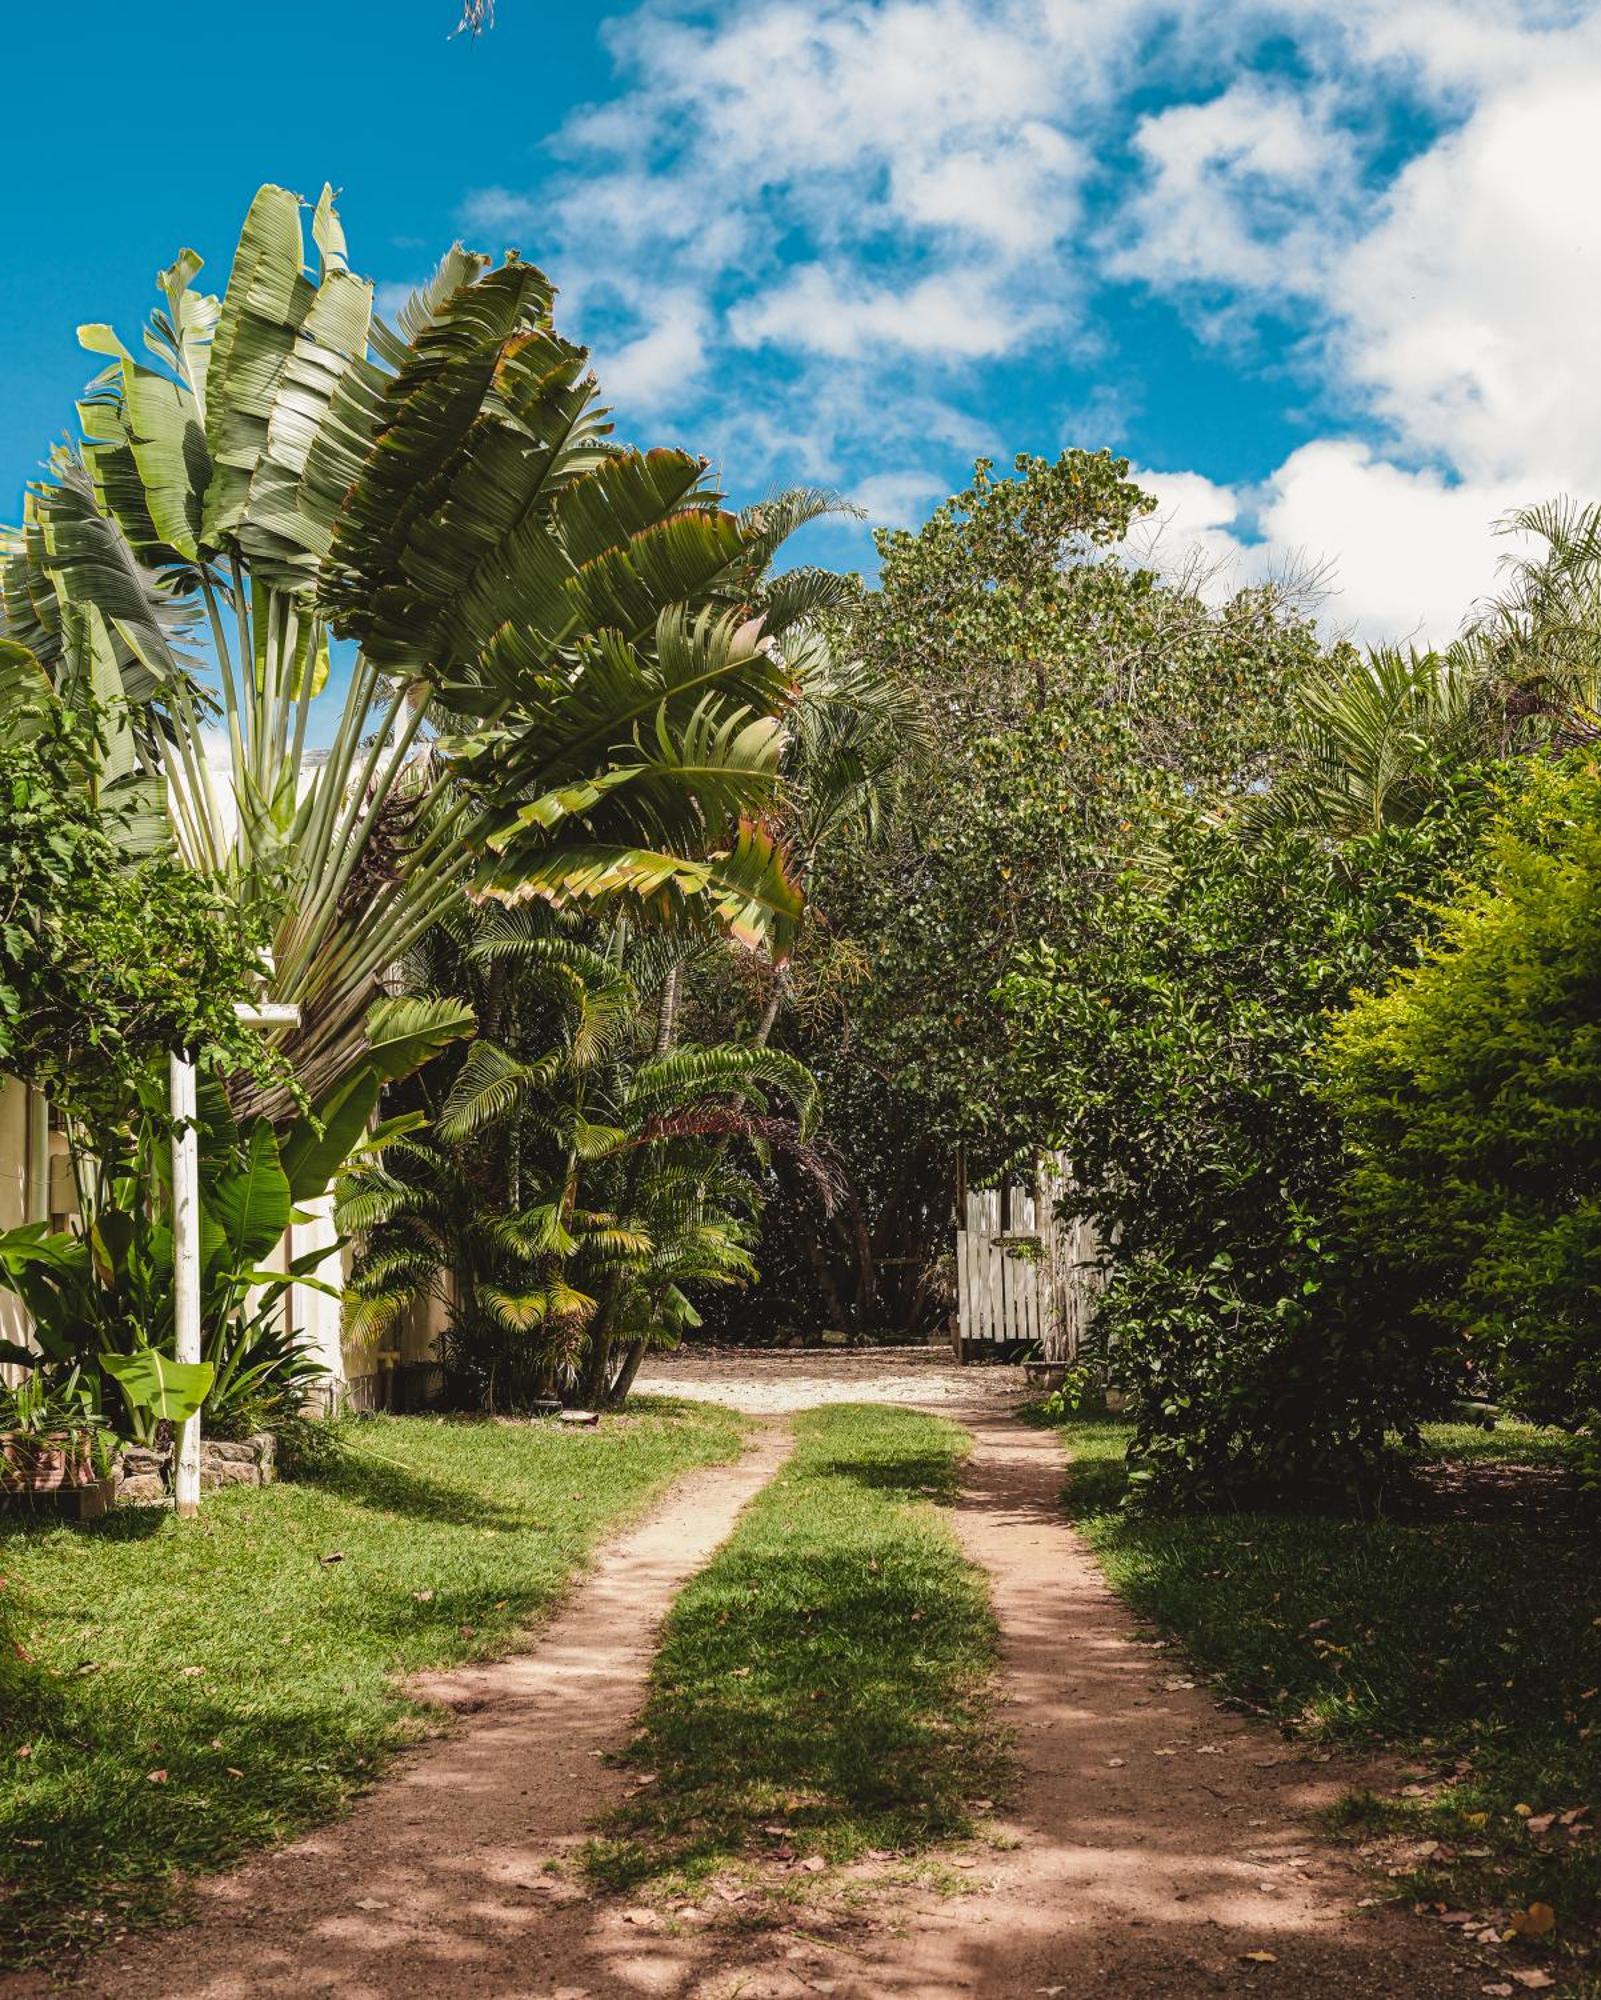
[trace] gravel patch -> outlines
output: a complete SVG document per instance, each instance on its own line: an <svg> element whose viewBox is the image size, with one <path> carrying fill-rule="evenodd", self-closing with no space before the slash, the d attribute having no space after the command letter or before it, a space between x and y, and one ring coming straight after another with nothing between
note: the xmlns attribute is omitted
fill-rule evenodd
<svg viewBox="0 0 1601 2000"><path fill-rule="evenodd" d="M691 1346L653 1356L635 1384L639 1391L718 1403L752 1414L785 1414L826 1404L863 1401L920 1407L953 1405L1011 1407L1031 1392L1021 1367L998 1364L958 1365L944 1345L879 1349L775 1351L729 1350Z"/></svg>

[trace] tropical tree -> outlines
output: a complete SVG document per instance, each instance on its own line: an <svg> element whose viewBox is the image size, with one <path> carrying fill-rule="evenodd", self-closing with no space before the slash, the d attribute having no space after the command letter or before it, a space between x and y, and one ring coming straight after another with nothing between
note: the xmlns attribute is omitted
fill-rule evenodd
<svg viewBox="0 0 1601 2000"><path fill-rule="evenodd" d="M525 905L438 926L408 971L414 985L436 980L473 993L484 1031L470 1049L424 1071L408 1095L428 1125L346 1174L337 1207L340 1224L362 1239L348 1295L347 1332L358 1341L382 1334L421 1296L437 1296L447 1312L443 1353L452 1397L481 1405L521 1406L554 1394L598 1406L621 1401L648 1346L698 1322L691 1292L755 1275L747 1247L756 1186L729 1153L730 1144L804 1146L816 1112L816 1087L792 1057L746 1045L661 1047L660 1021L640 1000L676 963L675 941L634 933L622 920L580 936L541 907Z"/></svg>
<svg viewBox="0 0 1601 2000"><path fill-rule="evenodd" d="M80 334L110 364L80 407L82 445L58 451L6 545L0 588L6 634L30 649L59 688L81 680L99 694L114 732L109 784L161 801L184 859L271 917L272 998L300 1003L303 1023L284 1043L303 1088L326 1088L359 1056L362 1022L383 974L477 879L488 895L585 901L615 895L674 918L701 902L735 927L782 941L800 906L776 845L755 817L773 790L794 676L779 647L784 629L811 608L805 572L758 623L744 614L741 583L771 552L767 524L723 510L702 461L682 452L625 450L612 441L585 353L554 330L552 286L533 266L453 250L390 328L374 313L371 282L354 275L328 190L311 216L316 268L307 269L299 197L268 186L253 201L223 296L195 289L202 260L186 249L160 277L163 298L136 356L104 325ZM346 690L326 758L309 758L312 702L342 679ZM227 775L215 776L206 752L215 726L227 741Z"/></svg>
<svg viewBox="0 0 1601 2000"><path fill-rule="evenodd" d="M1251 589L1218 606L1145 570L1123 545L1151 503L1111 454L1070 450L1054 463L1022 457L1004 478L988 463L919 530L880 536L880 582L852 607L840 651L875 691L892 690L908 714L874 824L857 814L818 844L809 886L811 914L791 971L798 999L774 1033L819 1076L845 1170L841 1200L825 1217L798 1186L769 1208L759 1260L768 1274L762 1317L853 1330L928 1330L951 1305L947 1251L960 1148L976 1181L1032 1140L1009 1097L1013 1028L992 996L1023 950L1048 937L1069 954L1093 923L1102 892L1156 836L1169 803L1263 780L1293 686L1319 656L1310 622L1277 592Z"/></svg>
<svg viewBox="0 0 1601 2000"><path fill-rule="evenodd" d="M1473 771L1492 754L1502 721L1488 677L1468 651L1458 647L1444 653L1385 647L1362 653L1344 646L1312 672L1295 691L1284 747L1270 783L1228 802L1243 828L1257 834L1295 827L1343 840L1392 826L1416 824L1453 791L1473 782Z"/></svg>
<svg viewBox="0 0 1601 2000"><path fill-rule="evenodd" d="M1594 738L1601 713L1601 505L1561 497L1512 511L1500 524L1501 532L1521 543L1503 562L1501 587L1470 621L1459 648L1494 692L1514 733L1588 742Z"/></svg>

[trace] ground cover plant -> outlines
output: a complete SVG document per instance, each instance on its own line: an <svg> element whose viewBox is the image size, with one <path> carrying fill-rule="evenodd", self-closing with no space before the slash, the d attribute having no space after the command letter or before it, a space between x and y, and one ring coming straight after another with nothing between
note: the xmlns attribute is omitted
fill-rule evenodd
<svg viewBox="0 0 1601 2000"><path fill-rule="evenodd" d="M1504 1931L1518 1914L1546 1904L1556 1919L1541 1948L1584 1943L1594 1930L1601 1874L1595 1815L1601 1804L1601 1589L1594 1566L1594 1519L1576 1504L1575 1445L1558 1433L1505 1423L1489 1433L1462 1426L1426 1425L1410 1502L1390 1519L1237 1512L1158 1515L1122 1508L1127 1424L1076 1417L1064 1429L1073 1458L1066 1502L1120 1594L1184 1647L1227 1695L1309 1741L1360 1747L1386 1746L1414 1761L1412 1782L1383 1797L1353 1797L1343 1817L1362 1836L1405 1835L1404 1844L1382 1848L1399 1893L1443 1910L1488 1916Z"/></svg>
<svg viewBox="0 0 1601 2000"><path fill-rule="evenodd" d="M380 1419L353 1425L345 1449L303 1482L209 1494L198 1528L159 1512L122 1513L86 1529L6 1520L0 1547L0 1964L50 1963L158 1917L172 1905L181 1872L216 1867L338 1810L425 1721L396 1676L499 1650L548 1608L603 1533L640 1510L680 1471L733 1456L743 1426L722 1409L653 1403L590 1432L531 1425Z"/></svg>
<svg viewBox="0 0 1601 2000"><path fill-rule="evenodd" d="M816 1858L837 1863L911 1853L973 1832L977 1799L992 1797L1005 1780L1004 1747L989 1705L996 1632L985 1589L938 1510L952 1499L966 1435L943 1419L883 1407L839 1405L800 1416L793 1459L745 1513L731 1541L681 1596L670 1619L631 1763L653 1780L639 1788L588 1854L591 1876L611 1886L693 1883L744 1857L803 1871Z"/></svg>

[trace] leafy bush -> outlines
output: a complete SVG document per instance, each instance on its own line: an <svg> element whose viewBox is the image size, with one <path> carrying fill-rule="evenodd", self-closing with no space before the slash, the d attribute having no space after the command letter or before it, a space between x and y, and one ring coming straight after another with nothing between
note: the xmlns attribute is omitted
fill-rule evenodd
<svg viewBox="0 0 1601 2000"><path fill-rule="evenodd" d="M1248 840L1189 816L1177 824L1161 870L1129 875L1104 898L1092 948L1063 957L1042 947L1003 990L1016 1026L1017 1122L1071 1151L1075 1207L1117 1238L1114 1273L1096 1320L1113 1381L1137 1396L1131 1472L1135 1493L1164 1501L1303 1500L1372 1479L1389 1430L1404 1429L1444 1391L1434 1331L1389 1310L1382 1274L1338 1225L1345 1152L1338 1114L1315 1090L1315 1049L1328 1013L1409 956L1425 917L1420 905L1471 841L1472 815L1451 800L1421 823L1336 844L1292 830Z"/></svg>
<svg viewBox="0 0 1601 2000"><path fill-rule="evenodd" d="M1437 1330L1522 1413L1571 1428L1594 1424L1601 1406L1601 1312L1596 1301L1601 1266L1601 773L1587 763L1535 769L1503 811L1491 841L1489 880L1462 893L1444 915L1442 936L1421 964L1354 1008L1333 1032L1327 1065L1328 1099L1348 1121L1357 1155L1348 1190L1353 1229L1396 1271L1417 1321Z"/></svg>
<svg viewBox="0 0 1601 2000"><path fill-rule="evenodd" d="M281 1065L259 1036L235 1020L233 1002L253 989L262 935L225 894L163 849L136 857L135 794L97 793L98 724L92 715L61 706L45 691L35 709L18 693L0 753L0 1065L93 1125L120 1109L154 1059L177 1047L205 1048L218 1066L276 1078ZM17 674L28 655L12 645L3 664Z"/></svg>

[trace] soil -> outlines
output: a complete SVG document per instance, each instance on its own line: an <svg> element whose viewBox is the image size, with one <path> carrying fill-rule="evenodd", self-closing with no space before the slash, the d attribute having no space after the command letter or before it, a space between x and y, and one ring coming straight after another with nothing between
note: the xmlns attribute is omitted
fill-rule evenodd
<svg viewBox="0 0 1601 2000"><path fill-rule="evenodd" d="M1425 2000L1476 1992L1497 1975L1438 1927L1387 1908L1356 1909L1374 1891L1348 1852L1318 1837L1312 1817L1344 1790L1388 1773L1307 1758L1256 1723L1221 1710L1113 1596L1058 1507L1064 1467L1055 1435L1015 1422L1016 1379L899 1354L875 1357L798 1355L679 1360L653 1372L648 1386L774 1412L824 1400L896 1400L939 1409L965 1423L975 1437L956 1518L967 1551L990 1573L1004 1644L1002 1695L1014 1728L1019 1778L987 1841L950 1855L920 1881L817 1876L770 1884L785 1902L709 1887L695 1906L668 1913L585 1892L568 1864L585 1835L629 1781L605 1760L627 1740L659 1623L679 1585L706 1560L787 1450L783 1427L767 1423L737 1466L691 1476L648 1523L615 1542L529 1655L433 1680L427 1689L463 1718L340 1822L195 1891L196 1922L91 1962L78 1990L121 2000L241 2000L253 1995L581 2000L660 1995L680 2000L792 2000L816 1992L854 2000L1120 1996L1118 2000L1173 2000L1252 1989L1286 2000ZM28 1977L0 1981L0 2000L31 2000L49 1987ZM751 1926L756 1906L778 1912L777 1928Z"/></svg>

